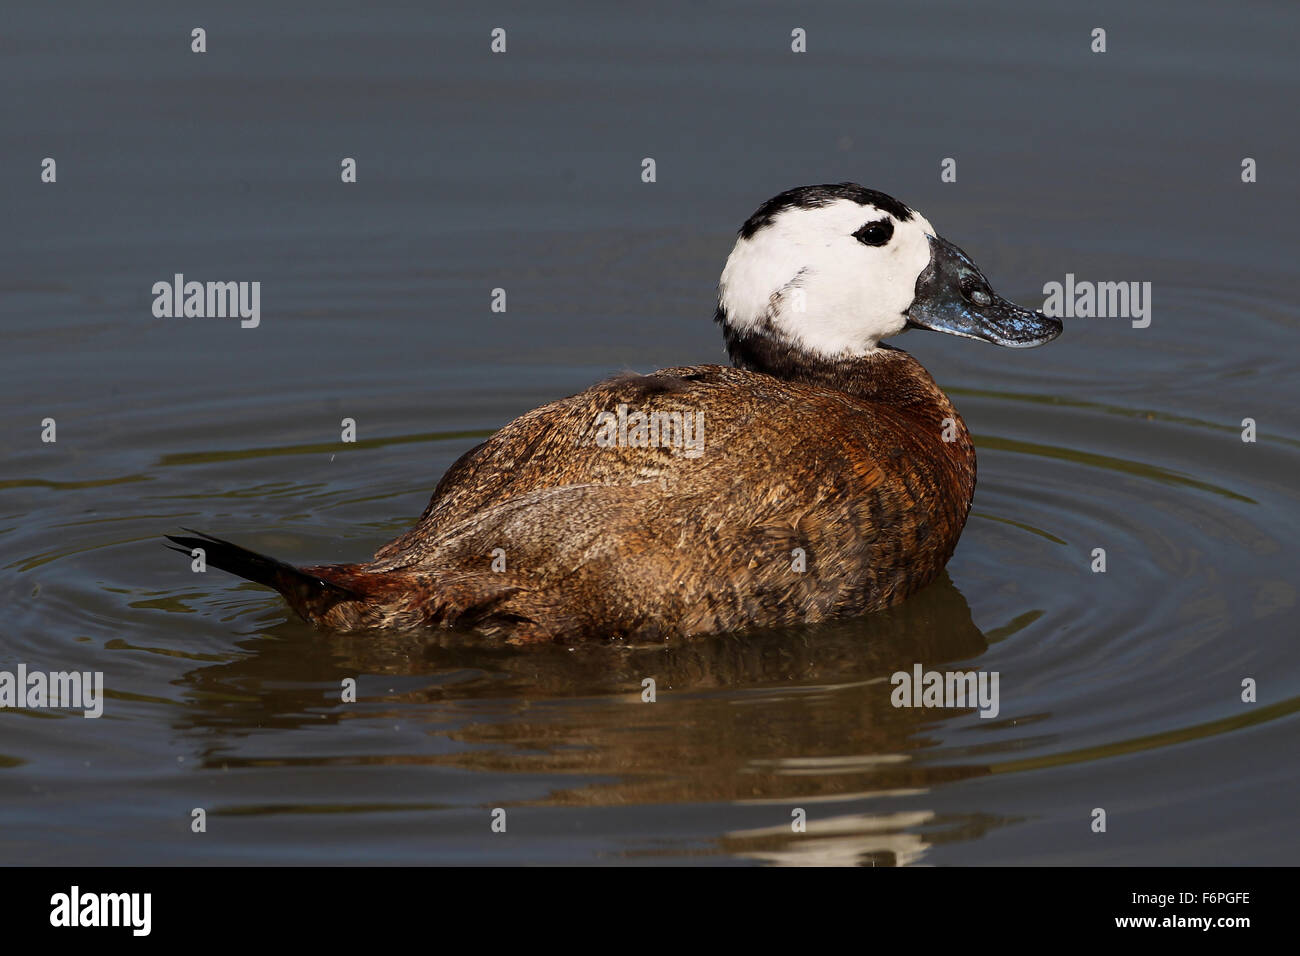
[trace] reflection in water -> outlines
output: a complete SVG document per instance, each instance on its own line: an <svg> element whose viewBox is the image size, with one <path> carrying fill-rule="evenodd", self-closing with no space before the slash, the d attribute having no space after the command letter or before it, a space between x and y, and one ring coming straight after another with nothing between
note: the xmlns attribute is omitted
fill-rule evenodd
<svg viewBox="0 0 1300 956"><path fill-rule="evenodd" d="M921 834L910 832L933 822L935 815L927 810L875 815L854 814L808 821L806 836L796 836L789 826L737 831L727 835L722 842L725 849L738 856L784 866L909 865L920 861L928 844Z"/></svg>
<svg viewBox="0 0 1300 956"><path fill-rule="evenodd" d="M730 832L720 842L724 852L774 865L794 866L901 866L922 863L928 848L947 842L978 839L994 828L1019 822L1021 818L978 813L944 816L928 810L889 812L872 814L856 813L819 816L813 802L807 809L806 833L795 833L789 824Z"/></svg>
<svg viewBox="0 0 1300 956"><path fill-rule="evenodd" d="M417 764L451 766L479 772L540 773L573 780L538 803L549 805L663 804L702 801L815 801L929 786L986 773L982 765L924 766L910 755L933 744L926 728L971 712L893 708L889 675L919 662L934 668L979 657L988 646L964 599L946 575L911 601L864 620L802 629L781 629L651 646L507 647L453 632L328 635L288 622L242 644L249 656L192 670L183 677L192 702L175 727L197 745L204 767ZM238 738L272 728L281 730L353 721L423 723L427 733L444 736L456 746L439 753L379 752L246 757L238 754ZM806 842L798 852L824 863L846 854L882 862L908 862L920 852L920 839L862 816L823 821L812 811L808 833L857 832L831 855ZM779 858L782 838L777 832L728 835L723 845ZM359 678L358 704L337 703L342 680ZM657 702L642 702L644 678L656 680ZM427 805L440 796L405 795Z"/></svg>

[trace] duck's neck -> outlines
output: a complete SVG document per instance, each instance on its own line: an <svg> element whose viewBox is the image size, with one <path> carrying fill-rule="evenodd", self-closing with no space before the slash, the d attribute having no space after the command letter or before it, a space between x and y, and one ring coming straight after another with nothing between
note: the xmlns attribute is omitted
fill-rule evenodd
<svg viewBox="0 0 1300 956"><path fill-rule="evenodd" d="M735 366L787 380L834 389L911 419L914 424L913 435L924 439L919 447L938 448L968 491L973 492L975 472L975 451L972 439L953 403L919 362L903 350L884 345L863 356L834 359L819 358L765 334L736 335L723 322L729 356ZM940 442L932 442L936 433Z"/></svg>
<svg viewBox="0 0 1300 956"><path fill-rule="evenodd" d="M821 358L769 335L737 333L723 325L728 353L733 365L786 380L821 386L907 410L927 408L954 412L951 402L920 363L903 350L884 345L865 355L831 359Z"/></svg>

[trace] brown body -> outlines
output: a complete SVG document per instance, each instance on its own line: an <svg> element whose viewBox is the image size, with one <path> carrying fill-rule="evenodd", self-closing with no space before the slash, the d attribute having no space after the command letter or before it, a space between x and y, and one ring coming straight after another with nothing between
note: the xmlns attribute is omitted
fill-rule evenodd
<svg viewBox="0 0 1300 956"><path fill-rule="evenodd" d="M648 376L624 376L529 412L459 459L444 476L415 528L380 549L369 563L303 568L306 574L347 591L281 588L300 615L335 628L436 625L469 627L521 641L597 638L667 638L757 626L821 621L889 607L933 580L953 552L970 508L975 480L975 452L959 415L926 371L905 352L887 348L862 359L803 368L793 381L739 368L710 365L667 369ZM596 417L622 404L631 411L703 413L703 452L696 458L667 447L600 447Z"/></svg>

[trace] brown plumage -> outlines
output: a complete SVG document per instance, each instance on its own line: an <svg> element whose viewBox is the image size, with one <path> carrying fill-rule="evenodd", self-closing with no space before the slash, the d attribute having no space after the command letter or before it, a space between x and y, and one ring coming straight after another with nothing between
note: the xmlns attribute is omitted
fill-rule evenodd
<svg viewBox="0 0 1300 956"><path fill-rule="evenodd" d="M730 324L725 305L718 311L736 367L701 365L619 377L530 411L460 458L444 475L417 524L364 563L295 568L208 536L172 536L184 549L205 548L208 563L278 589L301 616L315 624L342 629L439 625L469 628L511 640L664 639L757 626L820 621L884 609L934 580L952 554L967 517L975 484L975 452L961 417L930 376L908 353L875 343L862 355L826 357L784 339L772 315L743 329ZM639 444L636 413L660 414L658 439ZM700 427L701 444L690 447L691 429L667 429L668 421ZM882 204L848 197L878 216ZM767 204L764 224L782 214Z"/></svg>
<svg viewBox="0 0 1300 956"><path fill-rule="evenodd" d="M950 557L966 519L975 485L975 452L959 415L925 370L906 352L886 348L874 355L792 381L722 365L675 368L640 377L623 376L527 413L463 456L447 471L415 528L380 549L371 563L308 567L266 578L306 620L336 628L431 625L465 626L526 641L595 638L664 638L774 624L819 621L888 607L933 580ZM599 446L597 416L623 404L631 411L703 414L703 450L688 458L683 448ZM185 548L208 547L208 563L223 567L212 541L175 538ZM840 389L817 383L836 372ZM941 440L946 418L955 441Z"/></svg>

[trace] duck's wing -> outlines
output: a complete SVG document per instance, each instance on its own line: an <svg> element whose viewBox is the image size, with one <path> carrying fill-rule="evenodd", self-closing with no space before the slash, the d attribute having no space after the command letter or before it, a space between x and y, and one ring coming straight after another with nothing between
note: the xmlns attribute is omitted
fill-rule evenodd
<svg viewBox="0 0 1300 956"><path fill-rule="evenodd" d="M883 479L872 436L872 408L836 392L725 366L692 366L664 370L647 376L622 376L527 413L460 458L445 474L415 528L377 551L376 570L423 564L436 548L435 542L481 523L485 512L530 507L549 512L543 502L580 500L587 492L548 492L592 486L633 489L661 520L672 520L662 505L671 500L693 508L701 501L729 500L728 515L764 523L816 512L832 502L865 498Z"/></svg>

